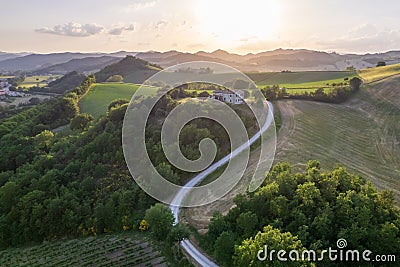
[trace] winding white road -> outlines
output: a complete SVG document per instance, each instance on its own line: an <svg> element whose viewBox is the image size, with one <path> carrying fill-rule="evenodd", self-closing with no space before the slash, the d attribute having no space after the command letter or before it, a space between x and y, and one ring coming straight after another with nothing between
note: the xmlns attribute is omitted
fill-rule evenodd
<svg viewBox="0 0 400 267"><path fill-rule="evenodd" d="M247 142L243 144L237 148L229 154L218 161L196 176L183 186L181 190L177 193L169 207L174 215L175 220L175 224L178 223L179 219L180 206L184 198L190 190L190 188L195 186L200 183L203 179L213 172L218 168L229 162L230 158L234 157L243 151L256 141L265 131L269 128L273 121L273 107L271 103L267 102L270 111L263 127ZM180 242L182 247L199 265L206 267L217 267L218 265L201 252L188 240L184 240Z"/></svg>

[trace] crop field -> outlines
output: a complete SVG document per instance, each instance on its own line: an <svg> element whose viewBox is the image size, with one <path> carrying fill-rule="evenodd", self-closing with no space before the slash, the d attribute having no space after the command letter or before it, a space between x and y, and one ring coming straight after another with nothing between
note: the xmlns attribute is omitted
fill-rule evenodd
<svg viewBox="0 0 400 267"><path fill-rule="evenodd" d="M145 238L134 238L130 235L109 235L98 237L91 237L83 239L77 239L62 241L44 243L41 245L25 248L8 249L0 252L0 266L59 266L160 266L167 266L159 251L155 250L150 242Z"/></svg>
<svg viewBox="0 0 400 267"><path fill-rule="evenodd" d="M393 77L388 80L364 86L351 101L338 105L297 100L279 101L278 105L282 115L282 126L278 136L278 143L275 161L287 161L300 167L310 159L318 159L321 163L323 168L328 169L340 164L349 170L358 173L375 184L379 189L390 189L394 191L396 199L400 200L400 123L400 91L397 85L400 81L400 77Z"/></svg>
<svg viewBox="0 0 400 267"><path fill-rule="evenodd" d="M0 79L6 79L13 78L16 76L0 76Z"/></svg>
<svg viewBox="0 0 400 267"><path fill-rule="evenodd" d="M351 79L353 77L358 75L354 72L350 71L308 71L304 72L277 72L255 73L246 73L258 86L276 85L280 85L280 87L293 88L300 88L304 89L309 88L313 88L328 87L335 83L341 83L345 82L345 78Z"/></svg>
<svg viewBox="0 0 400 267"><path fill-rule="evenodd" d="M90 89L88 93L80 100L79 105L81 112L90 114L96 117L106 113L108 106L112 101L117 99L124 98L130 100L133 95L140 86L135 84L119 83L102 83L100 84L94 84ZM148 95L154 95L159 88L148 86Z"/></svg>
<svg viewBox="0 0 400 267"><path fill-rule="evenodd" d="M58 77L54 76L29 76L25 78L25 80L17 87L21 87L27 89L36 86L42 87L47 86L48 83L46 82L45 81L52 77L55 79Z"/></svg>
<svg viewBox="0 0 400 267"><path fill-rule="evenodd" d="M400 74L400 64L393 64L395 65L391 65L374 68L359 70L358 73L361 78L366 82L372 82L380 80L384 78Z"/></svg>

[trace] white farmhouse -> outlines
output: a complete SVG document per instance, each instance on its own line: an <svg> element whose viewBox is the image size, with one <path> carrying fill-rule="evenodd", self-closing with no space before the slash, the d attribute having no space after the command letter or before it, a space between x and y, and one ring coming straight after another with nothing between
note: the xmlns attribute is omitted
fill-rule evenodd
<svg viewBox="0 0 400 267"><path fill-rule="evenodd" d="M209 96L213 99L216 99L227 103L235 105L236 104L243 104L244 102L244 92L241 90L215 90L212 95L213 96Z"/></svg>

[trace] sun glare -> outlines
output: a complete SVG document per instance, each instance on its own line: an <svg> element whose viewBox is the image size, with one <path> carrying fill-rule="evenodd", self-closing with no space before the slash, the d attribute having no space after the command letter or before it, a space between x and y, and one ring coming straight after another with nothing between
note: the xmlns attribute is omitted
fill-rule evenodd
<svg viewBox="0 0 400 267"><path fill-rule="evenodd" d="M197 11L196 9L197 18L202 31L207 34L212 34L221 41L226 43L254 38L261 39L267 39L275 33L279 24L280 18L280 7L277 0L251 0L247 1L227 0L198 0Z"/></svg>

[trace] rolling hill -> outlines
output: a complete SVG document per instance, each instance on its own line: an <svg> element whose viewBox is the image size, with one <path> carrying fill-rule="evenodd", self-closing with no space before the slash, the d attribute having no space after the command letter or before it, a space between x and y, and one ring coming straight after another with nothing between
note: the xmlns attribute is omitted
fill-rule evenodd
<svg viewBox="0 0 400 267"><path fill-rule="evenodd" d="M61 53L39 54L30 54L3 60L0 61L0 70L15 71L21 70L22 71L32 71L52 66L58 64L65 63L73 59L81 59L89 57L100 57L104 56L119 57L119 58L124 57L127 55L135 55L136 52L119 51L114 53L106 54L108 53L77 53L65 52Z"/></svg>
<svg viewBox="0 0 400 267"><path fill-rule="evenodd" d="M110 76L115 75L119 75L123 76L125 82L134 83L140 84L160 70L161 68L144 60L131 56L126 56L125 58L118 62L107 66L99 72L95 73L96 81L99 82L105 82Z"/></svg>
<svg viewBox="0 0 400 267"><path fill-rule="evenodd" d="M400 64L393 64L395 65L391 65L374 68L364 69L358 71L358 73L363 80L368 83L380 80L390 76L392 76L400 74Z"/></svg>
<svg viewBox="0 0 400 267"><path fill-rule="evenodd" d="M376 82L364 85L358 93L349 101L342 104L329 104L297 100L279 101L278 105L282 118L282 126L278 136L278 143L275 161L286 161L296 165L309 159L318 158L324 167L331 168L338 164L342 165L350 170L361 174L381 189L389 189L394 191L396 200L400 200L400 182L398 178L400 174L400 123L400 91L398 87L400 76L398 75Z"/></svg>

